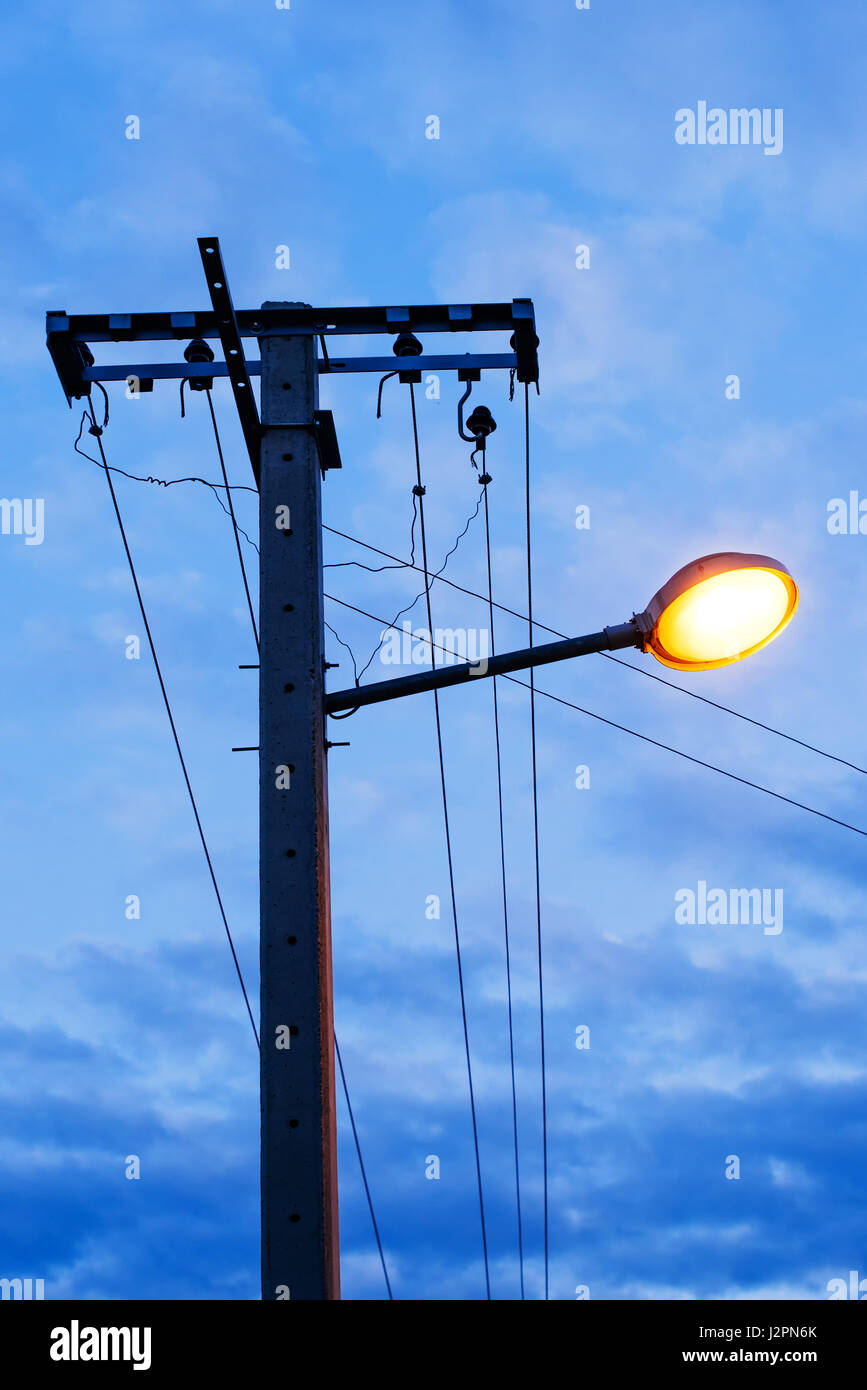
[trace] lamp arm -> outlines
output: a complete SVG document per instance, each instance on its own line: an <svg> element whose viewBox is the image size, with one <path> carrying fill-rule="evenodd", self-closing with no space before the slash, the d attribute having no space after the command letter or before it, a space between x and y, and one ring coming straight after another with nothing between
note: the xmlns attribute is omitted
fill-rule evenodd
<svg viewBox="0 0 867 1390"><path fill-rule="evenodd" d="M463 684L485 677L492 677L593 653L630 648L645 649L645 631L640 624L646 615L640 615L625 623L605 628L600 632L479 659L475 662L467 661L443 666L408 676L325 694L325 709L328 714L454 685Z"/></svg>

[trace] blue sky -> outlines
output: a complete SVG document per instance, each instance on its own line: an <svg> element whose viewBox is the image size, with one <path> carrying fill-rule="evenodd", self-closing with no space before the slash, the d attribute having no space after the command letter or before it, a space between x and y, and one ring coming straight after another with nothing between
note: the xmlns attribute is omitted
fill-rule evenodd
<svg viewBox="0 0 867 1390"><path fill-rule="evenodd" d="M0 1276L44 1277L47 1298L257 1298L257 1059L149 658L125 660L124 637L142 629L104 479L72 449L81 411L67 411L44 344L44 313L206 308L196 235L220 235L236 306L283 298L325 305L534 299L541 342L541 396L532 399L535 612L542 623L572 633L626 620L681 563L726 548L781 558L801 584L801 610L782 639L745 664L674 681L863 766L867 538L827 533L827 502L867 487L863 246L867 217L864 9L856 4L605 3L352 4L215 1L125 7L87 0L70 11L40 3L3 19L2 411L4 496L45 499L44 543L1 535L4 702ZM867 1269L863 1183L867 966L861 837L540 697L537 718L548 1069L551 1297L632 1298L825 1298L827 1280ZM427 696L354 715L330 758L336 1023L396 1297L480 1299L484 1283L431 699ZM117 487L176 719L248 987L257 990L256 759L229 750L256 741L255 661L229 522L208 490L119 481ZM519 1292L490 684L441 698L494 1297ZM619 723L867 830L861 775L597 657L546 669L538 685ZM500 688L527 1292L542 1296L542 1180L528 697L517 686ZM414 466L406 390L389 381L377 422L375 377L326 379L321 403L334 410L345 467L323 489L326 523L402 557L408 555ZM109 463L147 477L220 476L203 400L194 397L183 422L171 384L135 402L111 388ZM474 391L499 421L488 453L496 597L525 613L522 403L493 372ZM478 486L455 424L456 383L443 378L441 400L418 400L430 554L436 568L477 503ZM340 1106L343 1294L373 1300L386 1294L345 1114ZM784 891L784 931L677 924L674 894L697 883ZM698 104L783 110L784 150L675 143L675 112ZM374 614L391 614L418 592L418 575L331 569L326 588ZM227 388L214 393L233 482L249 483L249 466ZM475 521L446 571L469 589L484 587L483 531ZM484 625L483 605L436 585L435 626ZM332 604L328 621L365 661L380 636L377 625ZM526 623L500 618L498 647L526 645ZM327 561L376 560L329 535ZM253 495L235 494L242 525L255 527ZM141 1180L124 1178L125 1155L141 1156ZM141 897L141 919L124 918L126 895ZM577 505L590 506L590 530L574 528ZM590 789L575 788L576 765L590 766ZM424 915L429 894L442 897L440 920ZM425 1179L427 1155L440 1157L440 1180ZM124 138L128 115L140 117L141 139ZM636 652L630 664L668 675Z"/></svg>

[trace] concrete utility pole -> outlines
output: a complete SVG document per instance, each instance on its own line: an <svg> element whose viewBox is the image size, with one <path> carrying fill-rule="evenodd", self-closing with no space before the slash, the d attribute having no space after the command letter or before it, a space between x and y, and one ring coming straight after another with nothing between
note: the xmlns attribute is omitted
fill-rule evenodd
<svg viewBox="0 0 867 1390"><path fill-rule="evenodd" d="M260 862L262 1299L336 1299L340 1297L339 1270L334 1031L333 1024L326 737L324 706L324 648L320 462L314 427L318 388L315 339L310 329L288 335L276 330L261 335L260 580ZM262 308L301 307L268 303Z"/></svg>
<svg viewBox="0 0 867 1390"><path fill-rule="evenodd" d="M458 407L458 429L465 440L460 410L483 369L509 370L522 384L538 383L538 362L533 305L527 298L500 304L321 308L290 302L267 303L259 310L234 311L217 237L198 238L212 310L76 315L54 310L46 315L47 343L67 401L90 397L93 382L135 383L135 393L150 393L156 382L186 380L192 389L210 388L215 378L229 379L260 497L260 964L262 1295L264 1300L324 1300L340 1298L328 834L326 708L333 711L457 682L447 668L431 678L383 683L356 701L354 690L334 693L326 707L320 488L325 471L342 467L331 412L318 409L318 375L363 372L419 384L423 374L455 373L467 389ZM96 364L90 343L187 340L183 363ZM637 634L623 627L550 649L490 661L491 672L633 643ZM474 333L508 333L509 352L425 354L416 333ZM392 356L344 358L328 355L327 335L393 337ZM262 360L247 361L242 339L256 337ZM261 421L250 381L261 375ZM225 359L218 362L207 343L219 338ZM485 427L474 441L483 448Z"/></svg>

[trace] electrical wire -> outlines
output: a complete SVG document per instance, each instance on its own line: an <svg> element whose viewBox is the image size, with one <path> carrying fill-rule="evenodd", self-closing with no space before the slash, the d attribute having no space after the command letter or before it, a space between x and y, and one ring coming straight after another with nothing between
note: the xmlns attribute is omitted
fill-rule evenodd
<svg viewBox="0 0 867 1390"><path fill-rule="evenodd" d="M557 702L690 762L749 787L867 838L867 830L855 826L807 804L795 800L753 781L689 754L678 748L659 741L547 691L535 686L536 694ZM379 624L386 622L381 616L371 614L335 596L326 593L325 597ZM529 684L512 675L503 674L501 678L529 689ZM439 644L433 643L438 649L446 653L448 649Z"/></svg>
<svg viewBox="0 0 867 1390"><path fill-rule="evenodd" d="M414 568L415 552L415 531L418 518L418 506L416 496L413 492L413 512L410 535L410 552L411 558L409 566L402 562L374 567L365 565L357 561L349 561L323 565L323 570L330 568L358 567L372 573L380 573L386 570L397 569ZM326 622L325 625L341 646L345 648L349 654L353 667L354 682L357 687L361 683L355 656L351 646L341 638L333 626ZM366 670L382 643L380 643L364 670ZM350 709L344 717L348 717L357 711Z"/></svg>
<svg viewBox="0 0 867 1390"><path fill-rule="evenodd" d="M231 517L231 513L218 494L225 486L194 476L166 480L152 476L134 475L114 465L104 464L79 447L85 421L89 418L87 409L82 415L78 436L72 445L75 451L99 467L118 474L134 481L157 485L166 488L179 484L192 482L203 485L212 490L223 511ZM256 488L245 485L232 484L228 488L228 492L241 490L259 493ZM258 553L258 548L243 528L235 523L239 532L253 549Z"/></svg>
<svg viewBox="0 0 867 1390"><path fill-rule="evenodd" d="M381 1240L367 1177L366 1170L349 1095L349 1091L339 1047L335 1034L335 1048L343 1086L345 1098L369 1209L389 1299L393 1301L393 1295L387 1269Z"/></svg>
<svg viewBox="0 0 867 1390"><path fill-rule="evenodd" d="M359 686L359 680L356 661L353 651L349 644L343 640L331 624L325 621L324 626L330 631L337 641L348 653L352 662L353 668L354 682L355 686Z"/></svg>
<svg viewBox="0 0 867 1390"><path fill-rule="evenodd" d="M496 747L498 814L507 989L507 999L515 1174L518 1243L521 1299L525 1299L523 1236L519 1154L512 993L511 960L505 851L501 750L497 678L492 677L495 743ZM488 491L488 481L483 481L483 491L491 648L492 656L496 650L494 631L494 606L492 594L492 569ZM486 470L483 477L489 478Z"/></svg>
<svg viewBox="0 0 867 1390"><path fill-rule="evenodd" d="M415 529L418 518L419 495L414 490L413 517L411 529L411 562L398 561L397 564L378 567L370 567L355 561L324 565L323 569L355 566L373 573L378 573L388 569L420 569L414 564L415 554ZM339 635L333 627L325 623L338 642L349 652L353 665L355 686L360 686L361 678L369 668L382 646L385 639L383 634L373 650L368 660L359 672L352 648ZM481 498L444 559L442 566L431 577L440 577L478 513L481 503ZM426 593L423 588L410 603L399 611L387 628L391 629L396 627L397 620L411 611ZM357 707L340 714L333 714L331 718L340 719L349 718L357 712Z"/></svg>
<svg viewBox="0 0 867 1390"><path fill-rule="evenodd" d="M642 677L653 680L681 694L692 698L837 763L866 776L867 769L817 746L671 681L608 653L601 652L595 654ZM356 537L324 525L327 531L382 556L394 560L399 559ZM487 597L439 574L430 576L459 592L487 603ZM494 602L494 608L524 622L528 622L528 616L501 603ZM533 618L533 627L557 637L565 639L568 635ZM415 570L420 573L424 572L420 566L399 561L401 565Z"/></svg>
<svg viewBox="0 0 867 1390"><path fill-rule="evenodd" d="M214 410L211 389L205 390L218 455L227 496L227 503L231 519L243 584L257 652L260 650L259 637L247 575L240 540L238 524L235 515L218 426Z"/></svg>
<svg viewBox="0 0 867 1390"><path fill-rule="evenodd" d="M358 561L350 561L327 563L323 564L323 569L351 567L357 567L372 573L379 573L392 569L418 568L415 564L415 533L418 517L418 499L413 491L413 513L410 536L411 543L410 552L410 561L406 562L392 557L396 562L392 564L374 567L365 565ZM323 525L323 529L329 529Z"/></svg>
<svg viewBox="0 0 867 1390"><path fill-rule="evenodd" d="M696 764L821 818L866 838L867 831L784 795L746 778L737 775L676 748L661 742L593 712L572 702L548 692L537 689L537 693L644 741ZM529 689L528 683L520 680L513 676L502 677Z"/></svg>
<svg viewBox="0 0 867 1390"><path fill-rule="evenodd" d="M487 1299L491 1299L490 1278L477 1121L470 1052L467 1014L456 901L441 725L438 692L433 690L444 824L462 1018L470 1101L479 1202L479 1206ZM425 580L425 594L430 641L432 670L436 668L427 551L418 427L413 384L409 383L418 493L420 529Z"/></svg>
<svg viewBox="0 0 867 1390"><path fill-rule="evenodd" d="M433 579L441 576L451 558L481 509L481 496L476 506L471 513L465 525L445 557L442 566L432 575ZM429 597L429 588L431 576L427 574L427 563L425 558L424 569L426 576L425 588L418 593L412 601L398 612L389 627L396 627L397 620L410 612L428 594L428 610L430 610ZM360 680L372 663L383 644L384 639L382 637L356 679L356 684L360 684ZM414 494L417 496L422 533L422 542L424 548L423 515L423 502L421 494ZM428 611L429 627L430 629L430 611ZM406 568L415 568L414 564Z"/></svg>
<svg viewBox="0 0 867 1390"><path fill-rule="evenodd" d="M131 575L175 745L213 887L256 1043L260 1047L258 1033L214 869L188 773L153 638L111 475L107 462L101 436L102 428L96 424L95 412L91 403L89 412L92 420L91 432L95 437L105 473L114 510Z"/></svg>
<svg viewBox="0 0 867 1390"><path fill-rule="evenodd" d="M531 756L535 881L539 999L543 1160L544 1258L545 1301L549 1299L549 1219L548 1172L547 1081L545 1047L540 867L535 699L535 671L532 666L529 671L531 746ZM525 466L526 543L529 647L533 648L533 631L531 529L529 401L529 385L524 382Z"/></svg>
<svg viewBox="0 0 867 1390"><path fill-rule="evenodd" d="M867 776L867 769L744 713L608 653L596 653L600 657L632 672L752 725L836 763ZM215 497L227 515L232 515L218 494L225 486L193 476L170 480L134 475L113 465L105 465L78 447L85 419L90 418L85 410L74 449L81 455L98 466L120 474L132 480L167 487L180 483L192 482L203 485L214 491ZM414 564L414 554L410 561L403 560L343 531L323 524L324 530L394 562L394 568L409 568L419 573L425 573L422 567ZM462 593L487 603L486 597L445 577L441 570L429 576ZM494 606L497 610L526 622L527 615L495 601ZM536 628L562 638L568 636L534 618L533 623ZM353 565L375 572L393 567L385 566L376 569L351 561L323 567L334 568ZM228 491L242 490L257 493L257 489L247 485L231 484ZM237 525L237 530L258 554L258 548L243 528Z"/></svg>

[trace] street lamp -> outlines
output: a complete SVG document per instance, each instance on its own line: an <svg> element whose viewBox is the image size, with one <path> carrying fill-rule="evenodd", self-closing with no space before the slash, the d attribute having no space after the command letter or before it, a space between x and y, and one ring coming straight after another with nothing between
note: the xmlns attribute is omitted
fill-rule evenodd
<svg viewBox="0 0 867 1390"><path fill-rule="evenodd" d="M654 596L646 610L625 623L605 628L600 632L498 655L475 662L460 662L408 676L325 694L325 711L331 714L430 690L509 673L591 653L636 648L650 652L662 663L683 671L710 670L747 657L769 643L788 624L798 605L798 588L786 566L768 556L723 552L700 558L681 568Z"/></svg>
<svg viewBox="0 0 867 1390"><path fill-rule="evenodd" d="M798 605L798 587L785 565L766 556L723 551L698 559L680 569L653 597L643 617L652 624L644 647L663 664L684 671L708 670L727 665L751 655L774 639L790 621Z"/></svg>

